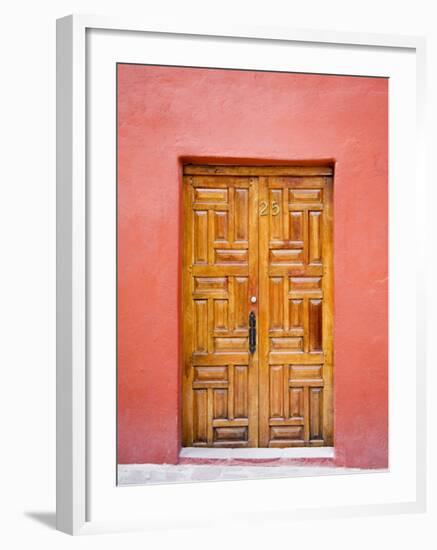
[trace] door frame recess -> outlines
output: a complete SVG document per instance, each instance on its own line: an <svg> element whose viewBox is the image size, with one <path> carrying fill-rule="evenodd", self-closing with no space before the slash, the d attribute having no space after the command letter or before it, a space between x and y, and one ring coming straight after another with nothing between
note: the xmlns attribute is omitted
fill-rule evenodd
<svg viewBox="0 0 437 550"><path fill-rule="evenodd" d="M279 161L259 161L249 160L240 163L232 162L227 163L210 161L206 162L196 159L195 163L184 159L181 166L182 179L186 176L222 176L265 177L274 176L305 177L320 176L325 177L328 200L324 207L324 222L330 241L328 258L324 258L323 269L323 305L328 304L329 314L323 313L323 352L325 357L323 377L328 380L328 389L327 396L323 398L323 418L325 438L325 446L299 446L278 448L272 447L246 447L240 448L224 447L220 448L204 447L180 447L180 458L191 459L224 459L295 458L334 458L334 416L333 403L334 381L333 356L334 339L333 326L334 304L334 265L333 218L334 164L333 160L321 161L284 163ZM184 388L185 384L184 369L185 358L184 343L184 279L186 275L184 238L186 231L185 225L186 217L186 195L182 182L181 205L181 263L180 282L181 286L180 301L180 338L181 360L179 394L179 421L181 442L184 418Z"/></svg>

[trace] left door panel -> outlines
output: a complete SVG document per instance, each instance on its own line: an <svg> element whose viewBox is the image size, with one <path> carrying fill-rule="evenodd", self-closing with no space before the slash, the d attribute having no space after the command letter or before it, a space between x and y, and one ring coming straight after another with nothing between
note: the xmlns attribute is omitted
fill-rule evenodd
<svg viewBox="0 0 437 550"><path fill-rule="evenodd" d="M258 352L249 353L248 328L249 313L253 311L257 317L257 303L252 304L250 298L258 295L258 220L257 177L206 176L183 176L183 264L182 268L183 382L183 446L218 447L256 447L258 443Z"/></svg>

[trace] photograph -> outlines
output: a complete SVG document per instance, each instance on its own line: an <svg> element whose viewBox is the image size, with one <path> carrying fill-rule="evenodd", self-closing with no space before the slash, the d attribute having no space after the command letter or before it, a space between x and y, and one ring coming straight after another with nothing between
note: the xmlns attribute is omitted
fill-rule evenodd
<svg viewBox="0 0 437 550"><path fill-rule="evenodd" d="M119 486L151 484L379 472L388 471L388 145L389 78L119 63L116 67L117 185L117 482Z"/></svg>

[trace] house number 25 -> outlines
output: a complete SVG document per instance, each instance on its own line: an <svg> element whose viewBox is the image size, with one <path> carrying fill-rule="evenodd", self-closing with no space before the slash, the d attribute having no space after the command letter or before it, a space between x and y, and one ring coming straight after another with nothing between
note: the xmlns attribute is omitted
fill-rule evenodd
<svg viewBox="0 0 437 550"><path fill-rule="evenodd" d="M264 216L268 215L269 211L269 206L267 201L261 201L259 207L259 212L260 216ZM280 209L279 204L275 201L271 201L271 212L272 216L276 216L280 213Z"/></svg>

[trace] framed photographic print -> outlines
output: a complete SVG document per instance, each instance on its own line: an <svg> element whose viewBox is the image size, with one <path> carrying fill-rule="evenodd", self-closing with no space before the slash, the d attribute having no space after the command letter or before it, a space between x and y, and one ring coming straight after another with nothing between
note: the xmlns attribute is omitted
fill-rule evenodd
<svg viewBox="0 0 437 550"><path fill-rule="evenodd" d="M262 29L174 29L101 18L71 16L58 21L58 528L69 533L169 524L197 525L207 522L262 516L273 519L286 513L295 518L350 510L354 513L423 509L425 484L423 415L424 381L423 333L424 305L420 282L424 272L420 203L426 193L422 150L424 42L419 38Z"/></svg>

